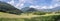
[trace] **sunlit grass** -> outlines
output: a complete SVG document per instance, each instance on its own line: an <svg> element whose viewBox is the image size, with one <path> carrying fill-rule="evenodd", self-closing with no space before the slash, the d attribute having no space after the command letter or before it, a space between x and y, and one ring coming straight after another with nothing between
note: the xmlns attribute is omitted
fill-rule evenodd
<svg viewBox="0 0 60 21"><path fill-rule="evenodd" d="M28 18L37 17L39 15L28 14L29 15L26 14L18 15L6 13L0 12L0 18L3 18L1 17L6 18Z"/></svg>
<svg viewBox="0 0 60 21"><path fill-rule="evenodd" d="M26 14L22 13L21 15L18 15L6 13L0 12L0 21L2 20L5 21L50 21L48 20L53 21L55 20L53 20L55 16L56 17L60 15L60 14L52 14L54 13L48 14L48 13L44 15L35 15L32 13Z"/></svg>
<svg viewBox="0 0 60 21"><path fill-rule="evenodd" d="M33 15L32 13L28 14L24 14L18 15L6 13L0 12L0 17L3 17L6 18L4 17L9 18L29 18L36 17L45 16L49 16L60 15L60 14L51 14L39 15Z"/></svg>

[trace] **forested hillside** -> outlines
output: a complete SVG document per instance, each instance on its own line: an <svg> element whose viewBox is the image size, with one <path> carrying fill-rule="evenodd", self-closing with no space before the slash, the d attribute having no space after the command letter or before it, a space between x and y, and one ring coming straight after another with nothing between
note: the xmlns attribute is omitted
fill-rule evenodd
<svg viewBox="0 0 60 21"><path fill-rule="evenodd" d="M13 14L18 14L22 13L22 11L9 4L4 2L1 2L0 0L0 12L5 12Z"/></svg>

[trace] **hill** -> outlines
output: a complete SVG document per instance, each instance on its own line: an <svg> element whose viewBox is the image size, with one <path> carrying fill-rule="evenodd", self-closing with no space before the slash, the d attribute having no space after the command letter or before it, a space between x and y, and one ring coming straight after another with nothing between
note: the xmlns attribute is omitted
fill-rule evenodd
<svg viewBox="0 0 60 21"><path fill-rule="evenodd" d="M22 13L22 11L9 4L4 2L1 2L0 0L0 12L5 12L13 14L18 14Z"/></svg>
<svg viewBox="0 0 60 21"><path fill-rule="evenodd" d="M25 7L21 9L23 12L30 12L39 11L37 9L28 7Z"/></svg>
<svg viewBox="0 0 60 21"><path fill-rule="evenodd" d="M38 11L49 12L51 12L60 11L60 6L57 6L57 7L50 9L42 9L32 8ZM25 8L20 9L24 12L31 9L32 12L33 10L29 7L23 7Z"/></svg>

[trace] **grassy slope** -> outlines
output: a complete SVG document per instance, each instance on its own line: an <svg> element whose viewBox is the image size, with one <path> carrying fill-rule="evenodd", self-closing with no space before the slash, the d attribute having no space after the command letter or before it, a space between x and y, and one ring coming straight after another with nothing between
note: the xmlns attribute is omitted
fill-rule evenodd
<svg viewBox="0 0 60 21"><path fill-rule="evenodd" d="M26 14L18 15L12 14L0 12L0 18L26 18L37 17L39 15L31 15L33 14L27 15Z"/></svg>
<svg viewBox="0 0 60 21"><path fill-rule="evenodd" d="M0 21L50 21L54 21L52 17L55 16L60 15L60 14L52 14L40 15L35 15L31 14L27 15L28 14L17 15L6 13L0 12ZM50 20L48 20L48 19L49 19Z"/></svg>
<svg viewBox="0 0 60 21"><path fill-rule="evenodd" d="M6 13L0 12L0 19L1 17L6 18L29 18L36 17L45 16L49 16L60 15L60 14L52 14L40 15L35 15L31 14L27 15L27 14L18 15Z"/></svg>

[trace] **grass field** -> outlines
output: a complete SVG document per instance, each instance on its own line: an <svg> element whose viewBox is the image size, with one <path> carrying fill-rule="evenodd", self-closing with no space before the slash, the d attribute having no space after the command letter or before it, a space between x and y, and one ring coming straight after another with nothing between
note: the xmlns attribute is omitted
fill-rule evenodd
<svg viewBox="0 0 60 21"><path fill-rule="evenodd" d="M57 17L57 20L59 16L60 18L60 14L51 14L39 15L35 15L31 14L27 15L27 14L18 15L6 13L0 12L0 21L55 21Z"/></svg>

